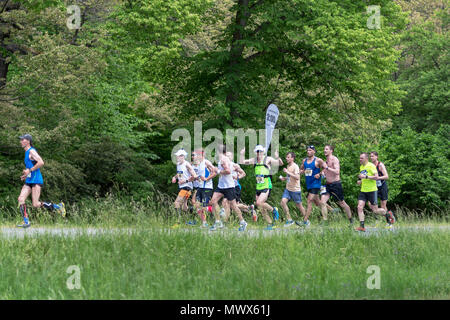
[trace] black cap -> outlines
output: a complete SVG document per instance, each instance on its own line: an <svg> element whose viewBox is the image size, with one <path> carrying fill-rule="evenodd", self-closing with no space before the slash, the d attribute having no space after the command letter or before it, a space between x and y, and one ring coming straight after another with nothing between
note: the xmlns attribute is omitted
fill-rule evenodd
<svg viewBox="0 0 450 320"><path fill-rule="evenodd" d="M311 145L307 147L307 149L311 149L315 151L317 150L315 149L314 145Z"/></svg>
<svg viewBox="0 0 450 320"><path fill-rule="evenodd" d="M25 139L30 141L31 143L32 141L32 136L30 134L26 134L19 137L20 140Z"/></svg>

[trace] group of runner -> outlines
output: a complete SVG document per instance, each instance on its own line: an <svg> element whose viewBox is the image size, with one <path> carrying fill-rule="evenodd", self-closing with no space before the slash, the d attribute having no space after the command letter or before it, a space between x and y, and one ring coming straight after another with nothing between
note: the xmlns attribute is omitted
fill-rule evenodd
<svg viewBox="0 0 450 320"><path fill-rule="evenodd" d="M192 164L187 161L187 152L181 148L175 154L177 158L177 173L172 179L172 183L179 183L179 192L175 202L175 208L181 217L181 211L189 211L188 201L192 194L192 209L196 211L201 220L201 227L209 228L207 221L208 213L213 213L215 221L209 230L216 230L224 227L223 222L227 222L232 210L239 218L239 231L245 231L248 225L241 212L249 212L254 221L258 220L255 205L267 223L265 230L272 230L275 226L273 220L279 220L278 209L267 204L272 188L272 167L285 165L276 150L273 157L267 156L263 146L257 145L254 150L255 157L245 160L245 149L240 151L239 163L243 165L253 165L256 179L256 191L255 204L246 205L241 202L241 186L239 182L246 175L239 164L233 162L233 154L227 151L225 145L219 145L218 150L218 163L217 167L205 158L204 151L200 149L192 152ZM327 203L332 196L345 213L351 226L353 222L351 209L345 201L343 189L340 177L340 163L338 158L333 155L334 149L330 144L324 147L325 160L316 157L316 147L311 145L306 148L307 157L303 159L300 166L295 163L296 156L294 152L288 152L285 157L287 165L279 179L287 183L280 203L286 217L284 227L289 227L295 224L306 227L310 225L309 219L314 204L321 209L323 224L327 225L328 211L333 208ZM365 218L364 209L367 202L374 213L385 217L389 228L394 224L395 220L393 213L387 210L388 189L387 184L388 176L386 168L378 159L378 153L374 151L370 153L360 153L360 170L357 183L361 186L357 209L360 226L355 229L359 231L366 231L364 223ZM294 221L291 216L288 205L288 201L293 201L303 216L303 221ZM300 181L301 174L305 176L307 194L307 208L303 208ZM214 190L212 178L219 176L218 186ZM195 220L186 222L191 225L197 224ZM378 207L378 195L381 200L381 207ZM222 198L222 210L218 204Z"/></svg>
<svg viewBox="0 0 450 320"><path fill-rule="evenodd" d="M247 175L239 164L233 162L233 153L226 150L226 145L219 145L218 150L218 163L217 168L206 158L203 149L195 150L192 155L192 163L187 161L187 152L182 148L175 153L177 160L177 172L172 179L172 183L178 183L179 190L174 206L181 218L182 211L190 211L188 201L192 194L192 211L196 211L200 218L202 227L209 228L207 218L212 212L215 222L209 229L214 230L224 228L223 222L227 222L232 210L239 218L239 231L245 231L248 225L241 212L251 213L253 221L257 222L257 207L267 224L266 230L274 229L274 221L279 219L278 209L267 203L272 189L272 167L285 165L276 150L273 157L267 156L264 146L257 145L254 150L255 157L245 160L245 148L240 151L239 163L253 166L256 179L256 191L255 204L245 205L241 200L242 187L238 181ZM320 208L324 224L327 224L328 210L332 208L327 203L332 196L344 211L351 225L353 224L351 209L345 201L340 175L340 166L339 159L333 155L334 148L327 144L324 149L326 161L315 156L316 148L311 145L306 148L307 154L300 166L295 163L295 152L288 152L285 157L287 164L279 178L287 183L280 203L285 213L286 219L284 226L289 227L295 224L308 227L313 204ZM360 171L357 182L361 187L357 209L360 225L356 230L365 232L364 219L364 208L367 202L373 212L386 218L388 228L396 221L392 212L387 210L388 190L387 184L388 174L385 165L378 161L378 152L360 153ZM30 224L26 200L31 194L33 207L59 212L64 218L66 214L64 203L39 202L44 181L40 169L45 163L33 146L31 134L20 136L21 145L25 152L24 162L25 166L20 179L25 182L18 198L18 205L24 222L17 227L28 228ZM293 201L303 216L303 221L299 222L292 219L288 206L288 201ZM307 191L307 209L303 208L300 182L300 178L304 173ZM217 188L213 188L213 178L219 176ZM190 226L196 224L196 220L187 222ZM379 195L381 200L381 208L377 203ZM222 209L218 205L222 199Z"/></svg>

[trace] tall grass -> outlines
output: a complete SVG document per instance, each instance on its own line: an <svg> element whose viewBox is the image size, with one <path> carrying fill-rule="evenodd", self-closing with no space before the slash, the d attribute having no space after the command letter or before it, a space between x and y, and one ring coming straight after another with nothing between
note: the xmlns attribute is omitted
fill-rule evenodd
<svg viewBox="0 0 450 320"><path fill-rule="evenodd" d="M330 228L317 227L321 213L315 207L312 218L313 227L301 233L296 226L291 232L268 236L261 228L266 224L260 219L257 223L249 222L249 229L257 233L238 233L236 218L232 218L224 235L201 230L184 226L179 230L168 229L172 224L192 219L195 215L178 217L172 206L172 198L157 193L139 201L110 195L101 199L92 198L72 204L67 204L67 218L63 218L43 210L31 210L32 229L17 231L23 238L8 237L0 233L1 266L0 271L0 299L450 299L449 265L450 237L448 229L418 230L403 227L423 224L448 226L448 212L434 213L397 208L398 226L394 233L380 228L378 233L360 234L347 227L348 223L343 212L329 214ZM54 227L81 227L82 232L87 226L114 228L115 232L67 237L51 235L33 235L29 231L37 226ZM15 205L2 203L1 225L8 226L21 220ZM372 265L380 266L382 288L371 290L367 288L367 268ZM70 275L66 271L73 264L81 269L81 289L71 290L65 284ZM384 219L369 213L366 220L369 226L384 224ZM121 227L131 228L132 233L119 232ZM298 212L291 206L291 214L299 219Z"/></svg>
<svg viewBox="0 0 450 320"><path fill-rule="evenodd" d="M138 201L130 197L120 197L110 194L102 198L87 198L75 203L66 203L67 215L66 219L60 218L55 212L51 213L43 209L34 209L29 202L28 204L32 224L58 226L112 226L116 227L127 226L168 226L178 222L184 222L197 218L196 213L183 213L180 217L173 207L174 198L159 192L154 192L147 197ZM421 210L414 210L397 207L393 210L398 218L399 225L449 223L450 209L440 210L427 209ZM21 220L21 216L17 207L16 199L9 198L0 203L0 224L7 225L13 225ZM338 208L339 212L328 212L330 224L342 225L348 223L345 213ZM366 221L369 225L383 223L384 218L374 215L370 210L366 210ZM321 222L321 214L319 209L314 206L310 219L313 225ZM289 203L291 216L297 220L302 220L301 214L293 204ZM358 221L356 208L352 208L354 222ZM278 204L282 224L284 220L284 212ZM260 215L259 223L253 225L258 227L265 224ZM251 221L250 214L243 214L247 221ZM231 221L236 222L235 214L231 214ZM209 222L213 223L213 216L209 215ZM278 206L276 202L272 200L272 205Z"/></svg>
<svg viewBox="0 0 450 320"><path fill-rule="evenodd" d="M386 232L383 236L363 235L346 230L338 231L324 230L265 237L263 232L255 237L236 232L221 234L173 231L169 232L137 228L133 234L112 234L93 236L63 237L47 235L20 239L1 239L0 244L2 255L2 266L0 270L0 299L446 299L450 298L449 265L450 237L447 231L436 231L432 232L400 230L394 233ZM367 289L368 276L367 268L372 265L379 266L381 274L380 289ZM70 265L79 266L81 288L70 290L66 283L71 275L66 272Z"/></svg>

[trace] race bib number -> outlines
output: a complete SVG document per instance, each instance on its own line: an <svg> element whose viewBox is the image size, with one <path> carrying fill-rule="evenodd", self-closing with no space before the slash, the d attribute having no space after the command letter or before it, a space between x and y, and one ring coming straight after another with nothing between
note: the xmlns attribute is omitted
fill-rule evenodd
<svg viewBox="0 0 450 320"><path fill-rule="evenodd" d="M27 176L27 178L31 178L32 176L31 171Z"/></svg>
<svg viewBox="0 0 450 320"><path fill-rule="evenodd" d="M263 184L264 182L264 176L262 175L257 175L256 178L256 183L259 184Z"/></svg>
<svg viewBox="0 0 450 320"><path fill-rule="evenodd" d="M308 168L308 169L305 170L305 176L309 176L308 177L312 176L313 170Z"/></svg>
<svg viewBox="0 0 450 320"><path fill-rule="evenodd" d="M183 178L183 172L181 171L177 171L177 177L179 180Z"/></svg>
<svg viewBox="0 0 450 320"><path fill-rule="evenodd" d="M320 189L320 194L325 194L327 192L326 187L327 186L322 185Z"/></svg>
<svg viewBox="0 0 450 320"><path fill-rule="evenodd" d="M367 176L368 174L367 170L364 170L359 173Z"/></svg>
<svg viewBox="0 0 450 320"><path fill-rule="evenodd" d="M377 187L381 187L382 183L382 181L381 180L377 180L376 183Z"/></svg>

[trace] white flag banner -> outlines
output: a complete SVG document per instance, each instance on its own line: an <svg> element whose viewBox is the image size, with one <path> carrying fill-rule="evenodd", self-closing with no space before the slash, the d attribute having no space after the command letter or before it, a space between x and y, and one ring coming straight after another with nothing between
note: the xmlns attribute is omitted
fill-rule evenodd
<svg viewBox="0 0 450 320"><path fill-rule="evenodd" d="M270 104L267 110L266 115L265 127L266 131L266 154L268 154L269 149L272 138L273 131L275 127L276 123L278 119L279 113L278 107L274 104Z"/></svg>

